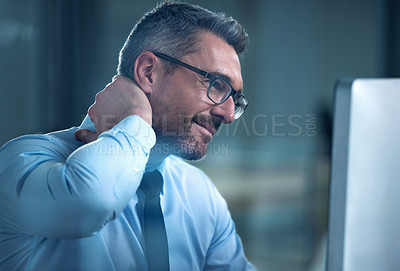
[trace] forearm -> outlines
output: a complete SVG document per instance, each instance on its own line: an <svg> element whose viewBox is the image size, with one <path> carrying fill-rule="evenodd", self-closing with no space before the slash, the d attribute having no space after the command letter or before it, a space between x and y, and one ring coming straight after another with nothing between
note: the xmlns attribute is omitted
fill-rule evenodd
<svg viewBox="0 0 400 271"><path fill-rule="evenodd" d="M57 238L73 238L87 236L96 232L108 221L118 215L134 196L139 185L148 157L148 153L154 142L154 133L149 126L137 117L130 117L123 120L112 129L102 134L98 140L77 149L63 161L53 153L44 154L42 149L37 155L22 158L26 153L15 153L11 159L15 161L9 165L13 167L2 171L2 178L7 176L6 184L0 190L5 199L1 213L6 215L1 220L1 225L11 227L19 232ZM14 172L19 167L22 171Z"/></svg>

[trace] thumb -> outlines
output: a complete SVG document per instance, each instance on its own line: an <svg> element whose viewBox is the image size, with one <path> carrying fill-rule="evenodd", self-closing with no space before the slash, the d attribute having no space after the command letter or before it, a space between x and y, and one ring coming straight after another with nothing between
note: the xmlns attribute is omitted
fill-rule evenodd
<svg viewBox="0 0 400 271"><path fill-rule="evenodd" d="M91 131L86 129L78 129L74 134L74 136L77 140L82 142L85 143L85 144L96 140L98 136L97 137L97 133Z"/></svg>

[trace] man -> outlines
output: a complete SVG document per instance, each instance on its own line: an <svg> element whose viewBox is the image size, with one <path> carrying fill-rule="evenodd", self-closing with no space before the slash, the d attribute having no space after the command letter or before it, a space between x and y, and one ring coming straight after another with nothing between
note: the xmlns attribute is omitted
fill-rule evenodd
<svg viewBox="0 0 400 271"><path fill-rule="evenodd" d="M238 56L244 51L247 41L247 34L235 20L199 7L181 3L164 3L144 16L133 29L120 53L118 74L106 88L97 94L95 102L88 110L88 116L80 127L43 135L30 135L15 139L3 146L0 152L0 270L245 270L253 270L251 264L247 261L225 202L212 183L204 173L180 159L197 160L205 156L208 144L221 124L229 124L242 115L248 100L239 92L242 88L241 70ZM149 184L144 180L159 181L158 192L155 183ZM148 191L153 189L154 195L150 195Z"/></svg>

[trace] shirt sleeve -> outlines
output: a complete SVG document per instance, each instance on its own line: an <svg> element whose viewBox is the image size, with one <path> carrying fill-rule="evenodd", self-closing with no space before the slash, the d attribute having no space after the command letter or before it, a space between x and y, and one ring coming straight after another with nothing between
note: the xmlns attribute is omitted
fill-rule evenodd
<svg viewBox="0 0 400 271"><path fill-rule="evenodd" d="M226 202L214 186L215 211L216 223L215 230L210 247L207 252L206 259L205 270L228 270L233 271L256 270L246 258L240 238L236 232L234 223L229 212Z"/></svg>
<svg viewBox="0 0 400 271"><path fill-rule="evenodd" d="M138 116L129 116L109 130L101 134L97 140L82 146L72 152L67 150L65 142L49 135L34 135L20 137L4 145L0 150L0 225L5 231L23 234L35 235L52 238L78 238L92 235L99 231L107 222L115 218L125 207L134 196L139 185L147 162L150 150L155 145L155 135L150 125Z"/></svg>

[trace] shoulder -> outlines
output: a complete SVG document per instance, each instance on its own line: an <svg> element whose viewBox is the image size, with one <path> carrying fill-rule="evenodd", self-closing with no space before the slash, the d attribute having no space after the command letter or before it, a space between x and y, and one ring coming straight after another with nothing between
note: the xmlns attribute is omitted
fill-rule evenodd
<svg viewBox="0 0 400 271"><path fill-rule="evenodd" d="M192 165L178 157L171 156L167 158L165 165L165 171L172 186L182 195L186 195L187 200L193 203L194 202L200 204L201 208L209 207L215 211L221 207L226 208L226 202L221 195L211 179L200 169Z"/></svg>
<svg viewBox="0 0 400 271"><path fill-rule="evenodd" d="M210 186L214 187L212 180L200 169L192 165L180 158L176 156L171 155L166 159L165 166L172 175L179 178L179 180L188 182L193 181L200 182Z"/></svg>
<svg viewBox="0 0 400 271"><path fill-rule="evenodd" d="M24 157L27 155L31 156L32 155L50 155L55 156L66 157L74 150L79 147L80 143L74 139L73 134L76 128L70 128L70 129L54 132L47 134L36 134L24 135L13 139L8 142L0 148L0 159L8 159L8 158L16 155L20 157Z"/></svg>

